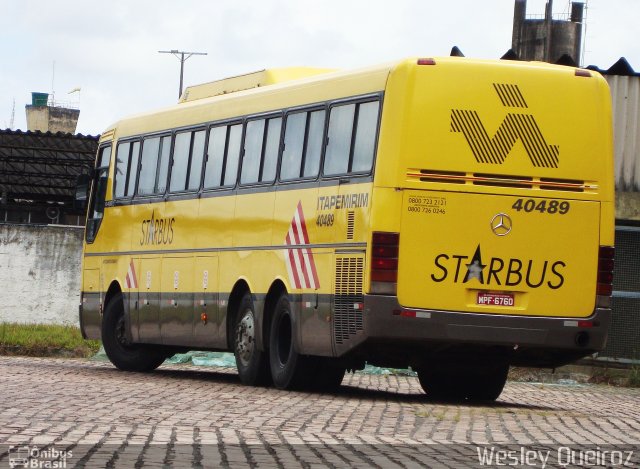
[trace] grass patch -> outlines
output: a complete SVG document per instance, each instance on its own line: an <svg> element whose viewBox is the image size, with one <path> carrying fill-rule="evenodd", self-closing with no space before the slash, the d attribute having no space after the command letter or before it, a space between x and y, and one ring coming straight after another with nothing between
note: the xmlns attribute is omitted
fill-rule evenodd
<svg viewBox="0 0 640 469"><path fill-rule="evenodd" d="M509 380L514 381L547 384L560 384L573 385L596 384L625 387L640 387L640 365L636 364L629 366L610 366L606 364L591 365L587 364L575 364L560 367L554 372L549 369L528 368L512 367L509 372Z"/></svg>
<svg viewBox="0 0 640 469"><path fill-rule="evenodd" d="M100 346L100 342L96 341L83 339L79 328L74 326L35 324L0 323L0 355L19 355L48 357L52 356L75 357L89 357L95 354Z"/></svg>

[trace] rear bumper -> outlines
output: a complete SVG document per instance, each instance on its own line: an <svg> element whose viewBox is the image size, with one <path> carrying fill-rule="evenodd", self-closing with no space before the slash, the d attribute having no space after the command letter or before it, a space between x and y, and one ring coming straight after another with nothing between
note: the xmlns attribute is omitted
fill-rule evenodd
<svg viewBox="0 0 640 469"><path fill-rule="evenodd" d="M446 346L469 345L493 347L501 346L513 351L513 364L537 366L555 366L602 350L606 344L612 310L597 308L589 318L515 316L511 315L467 313L432 310L408 310L401 307L395 296L365 295L364 308L364 341L371 342L400 343L423 347L439 345L441 349ZM578 327L578 320L591 322L592 327ZM409 311L416 312L415 318Z"/></svg>

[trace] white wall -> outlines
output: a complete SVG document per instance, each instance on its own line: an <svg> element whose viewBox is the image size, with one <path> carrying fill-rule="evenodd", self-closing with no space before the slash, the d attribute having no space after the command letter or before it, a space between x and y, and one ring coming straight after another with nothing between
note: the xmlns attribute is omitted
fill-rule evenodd
<svg viewBox="0 0 640 469"><path fill-rule="evenodd" d="M78 325L78 306L80 299L80 276L83 228L68 226L54 226L22 225L0 224L0 322L64 324Z"/></svg>

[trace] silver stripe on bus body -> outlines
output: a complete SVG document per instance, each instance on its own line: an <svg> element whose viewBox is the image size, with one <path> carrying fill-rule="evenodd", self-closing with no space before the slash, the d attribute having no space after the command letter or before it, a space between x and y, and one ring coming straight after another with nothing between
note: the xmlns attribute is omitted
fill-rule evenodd
<svg viewBox="0 0 640 469"><path fill-rule="evenodd" d="M209 248L194 248L163 250L143 250L100 252L84 252L85 257L100 257L129 255L171 254L215 252L250 251L259 250L272 250L295 249L311 249L334 248L338 249L353 248L366 248L366 242L355 242L353 243L335 243L313 244L282 245L272 246L219 247Z"/></svg>

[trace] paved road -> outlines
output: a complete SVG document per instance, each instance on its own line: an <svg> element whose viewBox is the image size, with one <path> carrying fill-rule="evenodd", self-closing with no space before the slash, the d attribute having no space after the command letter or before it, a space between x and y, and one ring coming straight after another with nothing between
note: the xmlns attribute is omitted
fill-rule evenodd
<svg viewBox="0 0 640 469"><path fill-rule="evenodd" d="M460 405L427 401L416 378L401 376L347 375L340 391L330 394L291 392L241 386L234 369L165 365L152 374L122 373L107 363L83 360L0 357L0 468L9 467L10 457L14 462L31 452L31 467L46 467L53 460L61 467L451 467L479 467L492 456L492 464L509 462L518 467L567 467L605 467L623 467L629 456L627 467L640 467L640 390L595 386L572 386L508 383L499 401L489 405Z"/></svg>

